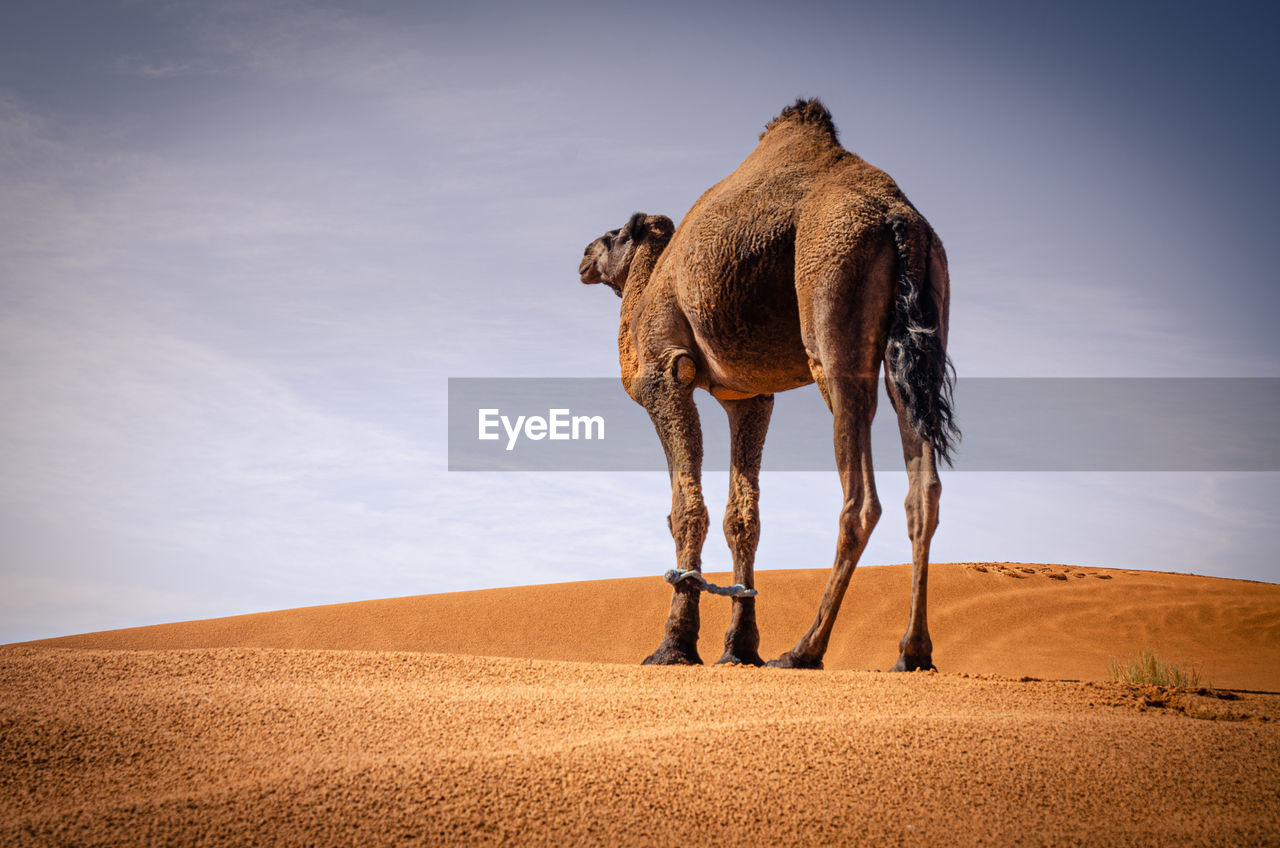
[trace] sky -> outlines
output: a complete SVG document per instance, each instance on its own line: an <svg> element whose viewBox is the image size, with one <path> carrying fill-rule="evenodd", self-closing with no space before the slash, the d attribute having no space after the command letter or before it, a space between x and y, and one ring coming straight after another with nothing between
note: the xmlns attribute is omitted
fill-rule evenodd
<svg viewBox="0 0 1280 848"><path fill-rule="evenodd" d="M665 473L468 473L447 471L447 380L452 377L610 377L617 374L617 298L576 280L582 247L638 210L679 217L750 152L764 123L798 96L823 98L847 147L890 173L943 238L952 268L951 354L961 377L1280 377L1280 291L1273 259L1280 183L1276 13L1248 4L803 3L677 3L127 2L4 4L0 34L0 641L379 597L662 573L673 561ZM1275 555L1280 474L1259 472L946 473L934 560L1058 562L1280 581ZM827 568L832 558L840 495L835 473L765 472L758 568ZM908 561L901 472L876 477L885 513L862 559L865 565ZM718 527L727 480L709 472L706 570L731 567Z"/></svg>

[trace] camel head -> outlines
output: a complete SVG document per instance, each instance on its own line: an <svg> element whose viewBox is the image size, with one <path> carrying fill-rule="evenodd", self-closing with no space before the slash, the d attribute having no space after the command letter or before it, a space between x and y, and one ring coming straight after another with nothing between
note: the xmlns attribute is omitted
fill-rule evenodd
<svg viewBox="0 0 1280 848"><path fill-rule="evenodd" d="M671 220L665 216L635 213L623 228L612 230L590 243L586 248L579 269L581 282L585 284L605 283L621 297L633 266L644 268L644 273L651 272L654 262L670 240L674 230ZM637 256L644 257L640 263L635 262Z"/></svg>

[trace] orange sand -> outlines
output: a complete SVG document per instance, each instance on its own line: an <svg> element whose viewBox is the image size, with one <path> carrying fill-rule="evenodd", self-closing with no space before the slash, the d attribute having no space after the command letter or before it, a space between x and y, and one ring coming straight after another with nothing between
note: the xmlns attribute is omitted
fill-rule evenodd
<svg viewBox="0 0 1280 848"><path fill-rule="evenodd" d="M930 620L941 674L890 675L831 669L889 666L905 615L907 573L900 567L859 569L822 673L742 668L640 668L633 664L657 642L668 592L657 578L557 585L368 602L80 636L0 649L0 844L590 844L595 845L1280 844L1280 695L980 677L976 674L1101 679L1111 657L1147 648L1197 666L1215 685L1276 691L1280 642L1280 586L1165 574L986 564L934 569ZM810 620L825 574L796 570L760 574L763 654L786 648ZM703 659L716 658L728 601L705 597Z"/></svg>
<svg viewBox="0 0 1280 848"><path fill-rule="evenodd" d="M1053 679L1106 680L1111 659L1151 649L1167 660L1193 666L1214 686L1280 692L1280 585L1164 573L1002 563L931 565L929 617L936 665L943 671ZM28 643L41 646L135 649L253 647L385 651L389 650L636 664L657 646L670 597L669 586L653 577L497 589L352 603L104 632ZM827 670L891 668L907 620L910 566L859 567L851 581L826 659ZM811 622L828 575L827 570L764 570L757 575L761 653L767 660L791 647ZM703 596L700 651L706 663L719 658L731 602L721 597ZM733 582L727 574L708 574L713 583Z"/></svg>

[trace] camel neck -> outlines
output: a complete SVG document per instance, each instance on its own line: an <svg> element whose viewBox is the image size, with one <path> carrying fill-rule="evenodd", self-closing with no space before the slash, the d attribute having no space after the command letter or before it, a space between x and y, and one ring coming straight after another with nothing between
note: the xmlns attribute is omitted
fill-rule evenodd
<svg viewBox="0 0 1280 848"><path fill-rule="evenodd" d="M658 259L666 245L657 246L647 243L639 248L633 258L622 293L622 299L618 341L620 360L624 381L628 383L638 366L631 330L634 318L650 280Z"/></svg>
<svg viewBox="0 0 1280 848"><path fill-rule="evenodd" d="M633 258L622 293L621 313L624 325L629 324L642 295L647 287L658 259L663 248L646 243L639 248Z"/></svg>

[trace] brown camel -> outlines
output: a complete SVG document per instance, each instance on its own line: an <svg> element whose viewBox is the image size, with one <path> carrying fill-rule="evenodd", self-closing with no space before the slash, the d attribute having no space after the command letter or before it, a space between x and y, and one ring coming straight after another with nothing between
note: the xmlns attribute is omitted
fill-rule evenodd
<svg viewBox="0 0 1280 848"><path fill-rule="evenodd" d="M958 432L951 418L951 365L945 352L948 312L948 270L941 241L888 175L841 147L830 114L818 100L800 100L769 122L754 150L734 172L703 194L676 230L667 216L636 214L623 226L589 244L579 269L582 283L605 283L622 298L619 346L622 380L628 394L648 411L666 453L673 495L668 523L676 545L677 569L667 574L675 589L663 640L645 664L699 664L698 645L701 550L709 524L701 490L702 434L692 393L697 387L709 391L728 413L731 435L730 493L723 525L738 583L750 590L759 531L758 475L775 393L816 382L833 415L835 456L844 494L834 566L814 621L794 647L768 665L820 669L843 594L881 510L875 491L870 445L880 363L884 360L888 393L897 414L909 479L906 507L914 563L909 621L894 671L933 668L926 614L926 591L930 541L937 525L940 491L935 456L947 460ZM753 591L736 596L720 662L761 665Z"/></svg>

